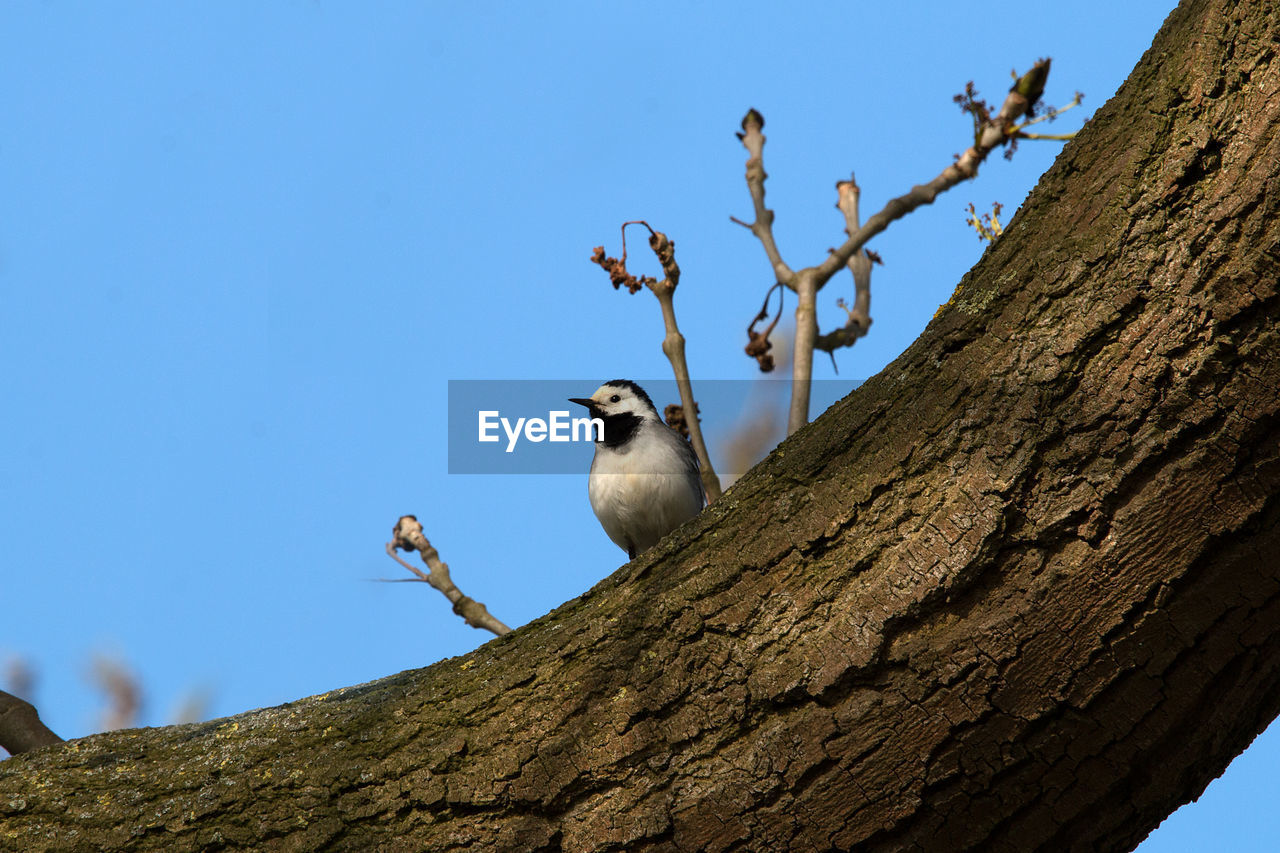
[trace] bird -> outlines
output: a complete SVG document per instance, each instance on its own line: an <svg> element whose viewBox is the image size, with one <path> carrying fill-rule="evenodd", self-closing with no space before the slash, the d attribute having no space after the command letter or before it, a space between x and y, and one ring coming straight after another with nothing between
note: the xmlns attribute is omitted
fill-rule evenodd
<svg viewBox="0 0 1280 853"><path fill-rule="evenodd" d="M593 511L609 538L633 559L680 525L700 513L706 502L697 458L686 439L662 421L648 394L636 382L617 378L600 386L590 398L569 398L570 402L586 407L592 417L603 421L603 432L595 437L595 451L588 479L588 496Z"/></svg>

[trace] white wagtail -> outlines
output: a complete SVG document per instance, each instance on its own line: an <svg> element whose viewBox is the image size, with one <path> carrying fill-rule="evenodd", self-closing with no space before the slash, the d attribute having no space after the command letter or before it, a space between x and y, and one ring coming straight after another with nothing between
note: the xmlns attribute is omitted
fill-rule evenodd
<svg viewBox="0 0 1280 853"><path fill-rule="evenodd" d="M688 441L662 421L646 391L630 380L609 380L588 399L572 398L568 401L587 407L592 418L600 418L604 425L603 438L597 440L589 477L589 499L593 510L609 538L633 558L658 542L662 537L703 510L705 499L697 459Z"/></svg>

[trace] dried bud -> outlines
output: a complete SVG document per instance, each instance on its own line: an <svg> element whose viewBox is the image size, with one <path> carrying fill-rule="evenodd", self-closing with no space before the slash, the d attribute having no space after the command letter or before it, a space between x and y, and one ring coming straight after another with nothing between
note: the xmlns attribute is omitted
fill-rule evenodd
<svg viewBox="0 0 1280 853"><path fill-rule="evenodd" d="M615 258L606 256L603 247L595 247L590 260L599 266L609 274L610 282L616 290L625 285L632 295L642 288L645 283L654 281L648 277L638 280L626 270L625 263Z"/></svg>
<svg viewBox="0 0 1280 853"><path fill-rule="evenodd" d="M764 125L764 119L761 113L755 109L751 107L741 121L742 132L736 133L737 138L741 141L751 129L748 125L754 125L756 130L762 130Z"/></svg>
<svg viewBox="0 0 1280 853"><path fill-rule="evenodd" d="M767 335L748 329L749 341L744 350L749 357L755 358L758 362L761 372L771 372L774 368L774 361L770 352L772 344Z"/></svg>
<svg viewBox="0 0 1280 853"><path fill-rule="evenodd" d="M689 431L682 406L675 404L668 404L664 409L664 419L668 426L679 433L685 438L689 438Z"/></svg>
<svg viewBox="0 0 1280 853"><path fill-rule="evenodd" d="M1051 58L1045 58L1037 61L1030 70L1021 76L1010 89L1026 98L1032 104L1041 97L1050 71Z"/></svg>

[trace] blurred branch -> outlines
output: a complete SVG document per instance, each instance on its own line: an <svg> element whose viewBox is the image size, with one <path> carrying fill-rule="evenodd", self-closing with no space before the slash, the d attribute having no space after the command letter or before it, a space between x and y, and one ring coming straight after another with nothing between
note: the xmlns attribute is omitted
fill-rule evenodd
<svg viewBox="0 0 1280 853"><path fill-rule="evenodd" d="M182 698L172 717L173 724L182 724L199 722L207 719L211 698L209 691L202 688L190 691Z"/></svg>
<svg viewBox="0 0 1280 853"><path fill-rule="evenodd" d="M30 700L34 697L35 673L23 658L15 655L8 659L5 666L5 678L9 691L19 697Z"/></svg>
<svg viewBox="0 0 1280 853"><path fill-rule="evenodd" d="M121 663L110 658L99 656L94 659L92 666L92 677L107 698L107 707L102 716L101 726L104 731L133 727L137 722L142 706L142 693L140 684L136 676Z"/></svg>
<svg viewBox="0 0 1280 853"><path fill-rule="evenodd" d="M414 516L407 515L400 518L393 529L393 540L386 545L386 551L391 558L416 576L416 580L427 583L440 592L453 604L453 611L473 628L488 630L499 636L510 633L511 629L489 613L485 605L464 595L452 581L448 565L439 559L438 552L425 537L422 526ZM424 572L399 557L396 553L397 549L407 551L417 551L430 571Z"/></svg>
<svg viewBox="0 0 1280 853"><path fill-rule="evenodd" d="M4 691L0 691L0 746L12 755L16 755L44 746L62 742L62 739L43 724L34 706L25 700Z"/></svg>
<svg viewBox="0 0 1280 853"><path fill-rule="evenodd" d="M622 231L623 250L621 259L606 256L604 247L595 247L591 260L607 272L615 290L625 285L632 294L646 286L656 297L660 305L664 321L665 333L662 348L672 366L679 391L690 441L700 464L702 482L709 503L721 497L722 489L709 455L702 432L685 355L685 340L678 327L674 309L674 292L680 279L680 270L674 258L674 243L664 234L653 229L645 221L623 222ZM625 227L634 224L643 225L650 233L649 244L663 269L664 278L660 281L651 276L634 277L626 268Z"/></svg>
<svg viewBox="0 0 1280 853"><path fill-rule="evenodd" d="M1018 138L1037 139L1068 140L1076 136L1075 132L1058 135L1042 135L1026 133L1025 128L1046 120L1052 122L1061 114L1080 105L1084 97L1082 93L1076 92L1072 100L1060 108L1050 108L1044 115L1032 118L1014 128L1012 135ZM1031 117L1032 113L1029 109L1027 115Z"/></svg>
<svg viewBox="0 0 1280 853"><path fill-rule="evenodd" d="M784 382L757 376L736 422L718 438L727 469L728 488L773 449L785 435L785 421L782 416L784 396L775 392L783 391ZM788 342L780 341L780 352Z"/></svg>

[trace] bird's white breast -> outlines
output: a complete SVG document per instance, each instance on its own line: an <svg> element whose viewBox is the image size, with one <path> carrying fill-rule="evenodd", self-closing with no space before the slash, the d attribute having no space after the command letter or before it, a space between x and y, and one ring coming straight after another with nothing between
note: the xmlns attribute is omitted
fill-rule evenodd
<svg viewBox="0 0 1280 853"><path fill-rule="evenodd" d="M639 435L620 450L603 447L597 449L589 479L589 498L593 510L611 540L625 550L633 546L638 553L652 546L668 532L702 511L702 499L696 472L690 472L676 449L652 436Z"/></svg>

